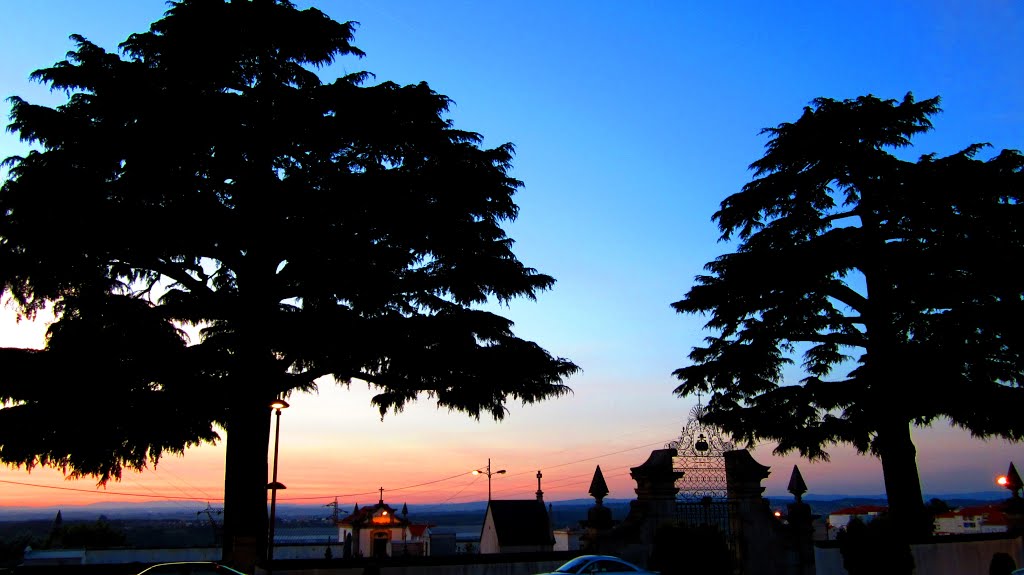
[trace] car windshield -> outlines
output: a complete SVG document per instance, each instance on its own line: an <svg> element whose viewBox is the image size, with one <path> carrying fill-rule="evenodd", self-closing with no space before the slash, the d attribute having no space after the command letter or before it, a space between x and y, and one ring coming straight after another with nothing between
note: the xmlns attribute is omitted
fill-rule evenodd
<svg viewBox="0 0 1024 575"><path fill-rule="evenodd" d="M559 573L568 573L573 574L578 573L581 568L589 562L589 559L583 557L579 557L565 563L555 571Z"/></svg>
<svg viewBox="0 0 1024 575"><path fill-rule="evenodd" d="M598 573L607 572L637 572L636 568L630 565L620 561L609 559L603 559L596 562L596 565L590 571Z"/></svg>

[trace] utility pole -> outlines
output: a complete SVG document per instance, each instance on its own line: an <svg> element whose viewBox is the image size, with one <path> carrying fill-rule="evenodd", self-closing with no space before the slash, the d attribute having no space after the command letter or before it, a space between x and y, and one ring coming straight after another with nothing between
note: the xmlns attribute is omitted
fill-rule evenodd
<svg viewBox="0 0 1024 575"><path fill-rule="evenodd" d="M340 512L343 512L344 510L339 509L339 505L337 496L334 501L325 505L327 507L332 507L332 519L335 524L337 524L340 518Z"/></svg>
<svg viewBox="0 0 1024 575"><path fill-rule="evenodd" d="M219 544L220 535L218 527L213 516L214 514L221 515L224 511L221 509L213 509L208 501L206 509L197 512L197 516L204 514L206 515L211 528L213 532L214 541L214 545Z"/></svg>

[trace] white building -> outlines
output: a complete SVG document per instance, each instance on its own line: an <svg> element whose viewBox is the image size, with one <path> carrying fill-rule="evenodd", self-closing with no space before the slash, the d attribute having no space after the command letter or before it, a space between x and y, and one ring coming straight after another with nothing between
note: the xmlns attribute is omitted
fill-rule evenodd
<svg viewBox="0 0 1024 575"><path fill-rule="evenodd" d="M887 507L871 505L860 505L836 510L829 514L827 526L829 530L838 530L845 529L851 520L856 517L865 523L869 522L878 515L887 511Z"/></svg>
<svg viewBox="0 0 1024 575"><path fill-rule="evenodd" d="M935 520L935 535L991 533L1004 532L1009 528L1007 518L998 505L984 505L982 506L970 506L936 515Z"/></svg>

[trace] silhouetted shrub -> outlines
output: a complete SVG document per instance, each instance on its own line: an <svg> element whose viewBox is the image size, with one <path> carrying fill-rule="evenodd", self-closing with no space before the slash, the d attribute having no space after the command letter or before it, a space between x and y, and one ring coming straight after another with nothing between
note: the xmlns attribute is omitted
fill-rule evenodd
<svg viewBox="0 0 1024 575"><path fill-rule="evenodd" d="M13 567L19 564L23 560L25 548L29 546L36 546L40 545L39 539L30 533L26 532L4 539L0 539L0 567Z"/></svg>
<svg viewBox="0 0 1024 575"><path fill-rule="evenodd" d="M1012 571L1016 568L1016 564L1013 558L1009 554L1002 552L998 552L993 555L989 568L989 575L1010 575Z"/></svg>
<svg viewBox="0 0 1024 575"><path fill-rule="evenodd" d="M59 529L60 533L55 537L52 533L50 538L60 541L59 545L50 545L50 547L79 548L105 548L122 547L127 544L127 537L124 531L103 520L99 520L93 523L84 523L65 525Z"/></svg>

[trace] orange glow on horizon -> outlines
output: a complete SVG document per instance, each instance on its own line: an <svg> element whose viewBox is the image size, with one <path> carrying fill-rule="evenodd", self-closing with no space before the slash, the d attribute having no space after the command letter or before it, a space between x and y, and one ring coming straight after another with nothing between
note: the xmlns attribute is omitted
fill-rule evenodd
<svg viewBox="0 0 1024 575"><path fill-rule="evenodd" d="M544 499L550 502L589 498L588 489L598 464L610 489L607 499L635 499L636 484L629 473L677 436L685 410L664 402L651 404L642 420L612 425L600 417L572 423L579 433L562 433L567 402L558 399L526 407L512 406L505 421L471 420L460 414L447 414L427 400L410 404L402 414L382 418L370 404L374 391L355 384L347 389L325 381L317 392L289 394L280 422L279 481L289 487L277 496L278 505L324 505L335 501L346 510L382 499L391 506L480 502L487 500L488 486L485 464L492 457L503 469L491 473L494 499L534 499L538 487L536 473L542 469ZM37 468L32 471L0 466L0 507L53 507L116 503L182 505L197 511L208 505L222 507L227 434L220 430L222 438L217 444L189 448L183 455L167 454L142 472L126 471L122 479L98 488L94 479L67 480L58 469ZM930 494L996 489L986 469L998 469L1019 453L1019 445L994 441L981 451L966 431L937 429L915 432L922 480ZM876 495L884 493L880 462L843 446L831 450L831 462L811 464L795 455L775 456L769 443L750 450L754 459L773 470L763 484L769 496L785 493L790 469L798 463L812 494ZM580 388L572 400L585 406L604 405L607 389ZM269 481L274 442L269 437L267 460ZM550 422L561 422L553 432ZM952 453L957 466L950 467Z"/></svg>

